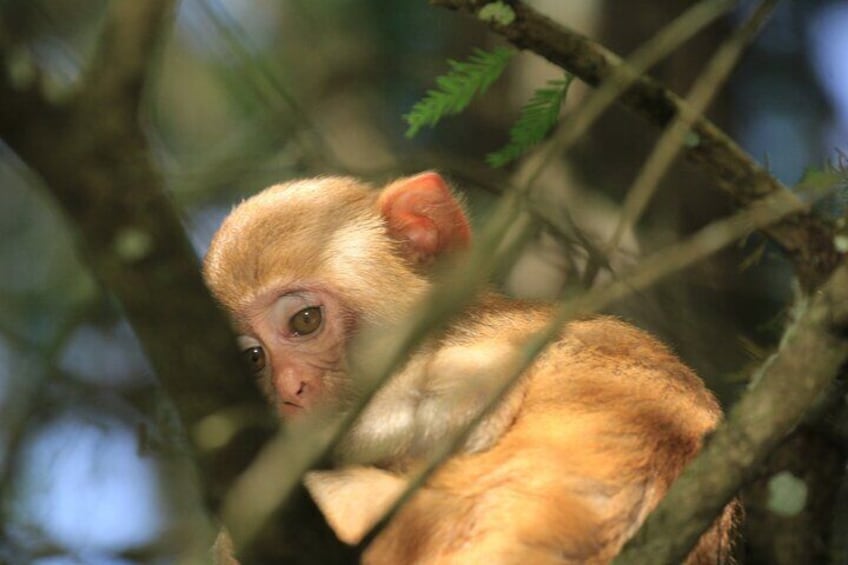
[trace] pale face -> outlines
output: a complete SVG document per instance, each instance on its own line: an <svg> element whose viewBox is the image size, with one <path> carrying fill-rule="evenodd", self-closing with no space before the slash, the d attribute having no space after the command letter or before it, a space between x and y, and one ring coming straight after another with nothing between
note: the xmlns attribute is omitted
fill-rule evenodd
<svg viewBox="0 0 848 565"><path fill-rule="evenodd" d="M353 178L329 177L273 186L237 206L213 239L203 267L208 287L232 316L246 361L252 367L264 392L283 418L298 416L318 405L331 405L343 402L355 388L347 374L344 351L350 336L360 326L379 327L400 321L430 286L426 277L410 267L418 253L404 241L427 241L438 247L452 238L431 233L441 221L423 216L419 208L428 211L445 208L415 191L407 195L402 182L392 184L391 197L381 201L375 192ZM417 187L431 184L427 175L409 181ZM457 204L447 207L460 214L461 224L468 231ZM435 187L438 194L449 197L447 189Z"/></svg>
<svg viewBox="0 0 848 565"><path fill-rule="evenodd" d="M299 286L294 288L278 289L261 293L239 318L243 321L240 330L239 344L248 365L257 376L263 389L282 418L297 417L307 412L321 402L335 399L344 362L343 358L344 346L353 319L330 291L307 286Z"/></svg>

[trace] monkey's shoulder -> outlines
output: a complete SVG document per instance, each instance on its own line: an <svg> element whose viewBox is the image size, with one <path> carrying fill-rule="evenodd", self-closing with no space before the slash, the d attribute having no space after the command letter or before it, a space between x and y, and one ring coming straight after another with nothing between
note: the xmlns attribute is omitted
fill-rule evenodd
<svg viewBox="0 0 848 565"><path fill-rule="evenodd" d="M454 324L444 335L447 340L474 340L495 337L500 340L514 341L522 343L532 334L545 328L554 319L554 307L551 303L510 298L496 293L488 293L479 301L462 312ZM555 342L563 345L590 349L600 354L619 356L645 355L649 358L659 356L665 359L677 359L667 346L646 331L615 316L593 314L581 316L565 324Z"/></svg>
<svg viewBox="0 0 848 565"><path fill-rule="evenodd" d="M551 345L537 363L537 379L546 389L560 389L564 394L597 406L619 406L621 413L632 412L635 417L644 417L646 413L666 414L676 421L675 412L687 413L691 424L704 430L714 427L721 415L719 404L700 377L663 343L648 332L615 317L599 316L570 322L564 327L559 339Z"/></svg>
<svg viewBox="0 0 848 565"><path fill-rule="evenodd" d="M543 390L545 395L566 395L574 399L594 399L598 402L620 397L625 404L637 401L682 403L704 413L711 422L720 414L718 403L699 377L665 344L648 332L617 317L604 315L592 315L572 320L564 325L555 339L527 370L525 377L536 383L530 388ZM498 295L489 295L478 309L469 309L458 328L445 341L454 344L450 351L454 357L462 357L462 350L468 350L482 367L507 367L505 351L518 352L530 337L552 321L554 313L550 304L509 299ZM500 351L500 355L492 355L488 349ZM494 345L487 349L486 344Z"/></svg>
<svg viewBox="0 0 848 565"><path fill-rule="evenodd" d="M547 303L526 301L507 297L494 292L490 292L483 295L480 300L472 304L457 315L454 321L443 334L443 340L449 342L471 342L493 338L501 342L523 342L532 333L541 330L552 318L552 306Z"/></svg>

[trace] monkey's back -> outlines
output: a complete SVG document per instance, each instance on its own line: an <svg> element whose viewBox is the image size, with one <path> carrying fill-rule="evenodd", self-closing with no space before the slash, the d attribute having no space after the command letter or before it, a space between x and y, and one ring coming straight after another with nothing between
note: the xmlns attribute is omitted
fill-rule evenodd
<svg viewBox="0 0 848 565"><path fill-rule="evenodd" d="M568 323L557 340L541 355L523 378L516 393L523 396L520 412L502 438L487 451L453 457L431 480L427 490L412 501L413 508L401 512L384 537L365 557L370 562L497 563L608 563L666 492L669 485L700 449L704 435L714 428L722 416L717 403L698 377L662 344L648 334L615 318L601 317ZM485 340L487 331L504 339L521 340L548 321L548 309L518 302L500 301L485 308L490 320L481 318L469 333ZM728 560L731 507L688 559L690 563L716 563ZM418 561L424 554L433 560Z"/></svg>

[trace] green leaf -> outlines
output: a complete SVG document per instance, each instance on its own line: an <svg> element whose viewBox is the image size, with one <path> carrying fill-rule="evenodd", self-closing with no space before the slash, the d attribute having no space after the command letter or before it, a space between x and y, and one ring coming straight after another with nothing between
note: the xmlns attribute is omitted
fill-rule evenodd
<svg viewBox="0 0 848 565"><path fill-rule="evenodd" d="M425 97L414 105L408 114L402 116L409 126L405 134L409 138L414 137L423 126L433 126L446 116L458 114L467 107L475 96L486 91L502 73L507 64L516 53L513 49L499 47L490 52L477 48L467 61L447 61L451 71L436 79L437 88L428 91Z"/></svg>
<svg viewBox="0 0 848 565"><path fill-rule="evenodd" d="M573 79L573 75L568 75L562 80L549 81L546 87L536 90L528 103L524 105L518 119L511 129L509 135L510 139L509 143L497 151L489 154L486 158L487 163L493 167L501 167L521 156L532 147L542 141L558 120L562 102L565 98L569 87Z"/></svg>

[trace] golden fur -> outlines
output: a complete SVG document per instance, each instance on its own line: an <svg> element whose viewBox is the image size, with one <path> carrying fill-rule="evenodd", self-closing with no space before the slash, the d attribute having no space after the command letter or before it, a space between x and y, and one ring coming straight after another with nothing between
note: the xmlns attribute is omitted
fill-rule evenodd
<svg viewBox="0 0 848 565"><path fill-rule="evenodd" d="M654 507L721 418L719 406L698 377L661 343L640 329L608 316L570 322L523 376L501 406L476 429L463 450L441 467L368 548L363 561L375 564L564 563L605 563L611 560ZM229 309L239 330L250 334L264 307L260 298L314 285L358 322L387 326L403 318L430 287L424 255L466 245L468 230L460 208L437 175L427 173L394 183L380 195L351 178L325 178L275 186L240 205L225 222L213 242L205 264L206 279L215 296ZM349 436L342 469L310 473L305 483L342 541L358 541L405 486L407 471L452 432L461 429L485 403L486 394L505 379L524 340L549 322L550 307L487 294L458 316L448 329L426 342L374 400ZM696 565L728 561L732 504L696 547L688 562ZM346 361L341 357L333 367L334 378L345 375ZM284 356L299 356L298 346L283 344Z"/></svg>

